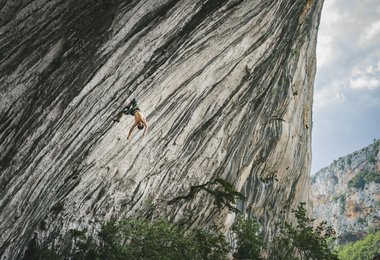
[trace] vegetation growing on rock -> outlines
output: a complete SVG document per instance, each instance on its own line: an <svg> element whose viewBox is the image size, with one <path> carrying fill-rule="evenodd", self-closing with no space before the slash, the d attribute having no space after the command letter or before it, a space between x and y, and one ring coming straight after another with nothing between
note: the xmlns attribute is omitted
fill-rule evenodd
<svg viewBox="0 0 380 260"><path fill-rule="evenodd" d="M204 231L199 229L188 231L182 226L170 223L163 219L152 221L152 222L145 219L138 218L136 219L123 219L119 221L110 221L103 224L100 230L93 236L87 236L84 231L72 230L67 234L69 241L63 248L59 248L43 246L33 252L26 252L26 255L35 259L61 259L65 258L78 259L226 259L228 251L228 245L224 238L220 232Z"/></svg>
<svg viewBox="0 0 380 260"><path fill-rule="evenodd" d="M348 155L340 158L329 166L322 169L315 174L312 179L312 187L313 217L321 221L325 221L334 228L337 234L337 240L338 244L342 244L359 240L368 233L368 230L378 230L378 224L379 206L378 199L380 192L379 188L380 180L380 155L379 150L380 140L375 140L372 144Z"/></svg>
<svg viewBox="0 0 380 260"><path fill-rule="evenodd" d="M238 218L234 225L232 229L235 234L236 234L237 246L236 250L233 256L238 259L262 259L260 256L262 250L264 246L262 235L260 232L260 224L254 219L248 219Z"/></svg>
<svg viewBox="0 0 380 260"><path fill-rule="evenodd" d="M87 235L84 231L72 230L67 234L66 244L62 248L43 246L28 249L24 257L30 259L61 259L65 258L78 259L219 259L226 259L228 254L231 250L235 259L263 259L263 252L268 249L270 253L269 259L301 259L337 259L336 255L327 245L327 239L333 237L333 231L323 223L313 228L314 219L307 218L305 204L300 204L297 209L291 211L295 214L296 223L281 220L279 234L265 245L260 224L253 218L245 220L239 217L232 229L235 234L237 243L233 250L219 230L207 231L198 229L188 230L185 226L171 223L163 219L151 221L144 219L123 219L119 221L110 221L103 224L98 232L92 236Z"/></svg>
<svg viewBox="0 0 380 260"><path fill-rule="evenodd" d="M305 203L300 203L297 209L293 209L292 211L295 215L296 223L292 223L287 221L280 223L281 228L279 234L274 239L271 245L272 249L270 259L277 259L290 260L301 259L299 260L308 259L338 259L336 253L331 250L327 244L328 239L334 238L335 233L331 227L327 226L326 222L322 222L314 228L313 227L314 219L308 218L305 207Z"/></svg>
<svg viewBox="0 0 380 260"><path fill-rule="evenodd" d="M359 260L376 259L380 259L380 230L375 233L371 233L361 240L342 246L338 248L338 253L339 259L344 260Z"/></svg>
<svg viewBox="0 0 380 260"><path fill-rule="evenodd" d="M366 186L364 185L371 182L380 183L380 174L377 172L366 170L360 172L356 175L348 182L348 186L351 188L352 187L358 189L362 189Z"/></svg>

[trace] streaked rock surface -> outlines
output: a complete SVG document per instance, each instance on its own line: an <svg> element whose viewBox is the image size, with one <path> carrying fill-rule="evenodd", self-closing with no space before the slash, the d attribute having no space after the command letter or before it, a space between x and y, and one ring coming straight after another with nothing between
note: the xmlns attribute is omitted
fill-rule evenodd
<svg viewBox="0 0 380 260"><path fill-rule="evenodd" d="M343 243L355 241L365 236L368 232L380 230L380 151L379 153L380 139L373 144L360 150L335 160L331 165L322 169L315 174L312 179L312 188L313 214L316 219L320 221L325 221L334 228L337 234L339 243ZM371 174L371 179L367 180L363 182L363 187L356 188L353 185L354 178L366 171ZM378 182L375 181L376 175Z"/></svg>
<svg viewBox="0 0 380 260"><path fill-rule="evenodd" d="M70 228L91 228L100 220L140 215L150 218L165 216L175 221L184 221L191 226L230 228L234 217L228 210L215 207L213 197L201 192L192 201L168 205L167 201L188 192L191 186L219 178L226 179L249 198L236 206L260 218L270 237L276 217L281 217L283 211L308 198L309 186L312 88L315 74L315 47L322 1L298 0L253 1L159 0L136 1L106 0L67 1L59 0L34 0L12 1L2 0L0 4L1 13L0 26L0 161L1 165L0 202L0 256L12 258L19 256L35 233L40 241L56 241ZM123 117L120 123L114 124L111 119L134 96L150 125L146 138L135 132L131 140L126 139L133 117Z"/></svg>

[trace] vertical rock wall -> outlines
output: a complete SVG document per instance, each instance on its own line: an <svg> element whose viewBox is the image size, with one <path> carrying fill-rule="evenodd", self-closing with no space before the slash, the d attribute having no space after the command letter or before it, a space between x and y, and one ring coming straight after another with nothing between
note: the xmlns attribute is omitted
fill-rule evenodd
<svg viewBox="0 0 380 260"><path fill-rule="evenodd" d="M165 216L175 221L185 221L189 226L218 227L227 230L234 218L227 210L216 207L212 196L202 191L191 201L167 205L169 200L187 193L191 187L219 178L225 179L246 195L247 200L236 205L243 211L260 218L270 237L275 219L282 211L308 198L309 186L312 89L315 71L315 47L322 1L300 0L247 1L167 0L136 1L104 0L67 1L59 0L34 0L12 1L2 0L1 4L0 32L0 172L0 256L13 259L20 255L35 231L40 241L54 241L69 229L91 227L100 220L137 215L153 218ZM135 132L131 140L127 140L127 133L133 121L132 117L126 116L117 124L110 120L132 97L136 97L149 123L148 135L142 139L141 132Z"/></svg>

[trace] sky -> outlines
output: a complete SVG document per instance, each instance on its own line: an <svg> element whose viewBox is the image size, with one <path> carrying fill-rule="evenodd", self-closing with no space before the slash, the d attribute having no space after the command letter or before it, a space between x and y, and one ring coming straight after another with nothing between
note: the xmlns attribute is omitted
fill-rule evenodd
<svg viewBox="0 0 380 260"><path fill-rule="evenodd" d="M325 0L320 23L317 48L317 70L314 88L312 146L312 174L322 168L331 164L334 160L372 144L375 138L380 140L380 0Z"/></svg>

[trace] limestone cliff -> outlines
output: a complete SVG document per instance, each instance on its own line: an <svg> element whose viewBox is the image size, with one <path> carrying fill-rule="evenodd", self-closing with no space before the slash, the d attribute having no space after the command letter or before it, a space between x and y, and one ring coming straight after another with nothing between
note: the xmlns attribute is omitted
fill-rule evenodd
<svg viewBox="0 0 380 260"><path fill-rule="evenodd" d="M379 230L380 226L380 154L379 150L380 140L377 140L374 144L334 161L331 165L318 171L312 178L312 188L313 214L316 219L325 221L334 228L337 234L339 243L344 243L350 241L355 241L361 238L370 231Z"/></svg>
<svg viewBox="0 0 380 260"><path fill-rule="evenodd" d="M308 198L309 187L311 108L315 70L315 48L322 1L302 0L265 0L254 1L232 0L148 0L144 1L100 0L22 0L18 1L4 0L0 2L1 17L0 22L0 162L1 166L0 201L0 256L17 258L35 233L40 241L57 241L69 228L90 229L100 220L138 215L150 218L165 216L174 221L184 221L191 227L221 227L227 230L233 221L235 215L214 205L214 197L201 191L193 200L169 205L169 200L187 193L191 186L222 178L247 195L247 200L236 204L242 211L259 217L270 237L275 219L284 210ZM114 124L111 119L133 96L137 98L150 126L146 138L135 132L131 140L127 140L127 133L133 121L132 117L123 117L120 123Z"/></svg>

